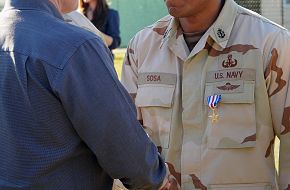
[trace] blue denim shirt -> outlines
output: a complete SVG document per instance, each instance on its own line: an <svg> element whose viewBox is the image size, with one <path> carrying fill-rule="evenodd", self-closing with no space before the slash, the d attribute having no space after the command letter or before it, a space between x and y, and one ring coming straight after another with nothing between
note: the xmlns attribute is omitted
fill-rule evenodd
<svg viewBox="0 0 290 190"><path fill-rule="evenodd" d="M0 17L0 163L0 189L11 190L21 189L38 190L104 190L111 189L112 183L112 178L119 178L128 188L137 189L157 189L162 182L165 175L165 167L154 145L148 138L136 119L135 107L127 93L119 82L112 65L112 61L109 51L97 36L87 31L64 22L61 16L54 6L47 0L8 0Z"/></svg>

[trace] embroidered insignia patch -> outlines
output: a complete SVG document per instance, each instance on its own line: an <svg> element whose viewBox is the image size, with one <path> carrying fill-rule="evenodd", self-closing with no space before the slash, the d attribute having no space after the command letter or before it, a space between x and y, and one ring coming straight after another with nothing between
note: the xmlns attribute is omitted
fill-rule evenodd
<svg viewBox="0 0 290 190"><path fill-rule="evenodd" d="M162 73L156 72L152 73L147 72L149 73L139 73L138 76L138 85L149 84L160 84L175 85L177 80L177 76L176 74L168 73Z"/></svg>
<svg viewBox="0 0 290 190"><path fill-rule="evenodd" d="M214 91L214 93L225 94L236 93L240 93L244 92L244 81L242 80L234 80L232 81L226 81L216 82L214 86L215 86Z"/></svg>
<svg viewBox="0 0 290 190"><path fill-rule="evenodd" d="M254 81L255 79L256 74L254 69L243 68L241 69L227 69L215 71L208 71L206 77L206 82L211 82L228 81L232 81L243 80ZM225 83L221 84L224 85ZM232 82L231 84L233 84Z"/></svg>
<svg viewBox="0 0 290 190"><path fill-rule="evenodd" d="M225 32L220 28L218 28L217 33L218 37L223 39L225 36Z"/></svg>
<svg viewBox="0 0 290 190"><path fill-rule="evenodd" d="M230 91L235 89L239 87L241 85L232 85L231 83L227 82L225 85L221 86L217 86L218 89L225 91Z"/></svg>
<svg viewBox="0 0 290 190"><path fill-rule="evenodd" d="M242 53L233 52L229 52L227 53L222 55L218 57L218 69L221 70L230 69L234 69L243 68L245 64L246 62L247 64L247 56L240 54Z"/></svg>
<svg viewBox="0 0 290 190"><path fill-rule="evenodd" d="M225 60L222 62L222 66L223 68L227 68L236 67L238 62L235 58L234 60L232 54L229 54L227 58L227 60Z"/></svg>

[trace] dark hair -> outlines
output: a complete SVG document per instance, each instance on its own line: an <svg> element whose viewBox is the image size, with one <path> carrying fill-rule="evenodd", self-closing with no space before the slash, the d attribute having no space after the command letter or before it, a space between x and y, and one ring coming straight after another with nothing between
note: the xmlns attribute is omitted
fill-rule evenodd
<svg viewBox="0 0 290 190"><path fill-rule="evenodd" d="M97 1L97 5L96 8L93 13L93 19L92 21L97 28L101 28L103 26L105 22L105 18L106 18L109 7L107 3L107 0L95 0ZM87 16L87 12L89 7L89 3L84 3L83 0L80 0L80 9L82 13L86 16Z"/></svg>

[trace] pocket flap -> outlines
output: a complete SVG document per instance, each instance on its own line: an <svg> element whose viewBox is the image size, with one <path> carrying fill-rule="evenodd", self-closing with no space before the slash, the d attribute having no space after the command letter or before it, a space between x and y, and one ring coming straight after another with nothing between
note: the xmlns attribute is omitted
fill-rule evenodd
<svg viewBox="0 0 290 190"><path fill-rule="evenodd" d="M242 103L240 104L250 103L248 104L254 103L254 97L255 85L255 81L241 81L242 87L243 88L240 92L230 93L223 93L219 91L217 91L218 88L216 87L220 87L219 84L209 83L206 84L204 102L206 106L207 104L207 97L216 94L221 94L222 96L220 103Z"/></svg>
<svg viewBox="0 0 290 190"><path fill-rule="evenodd" d="M167 107L171 107L173 102L173 97L175 86L176 85L158 85L147 84L143 85L139 85L137 92L137 95L135 100L135 104L139 107L148 107L152 106Z"/></svg>

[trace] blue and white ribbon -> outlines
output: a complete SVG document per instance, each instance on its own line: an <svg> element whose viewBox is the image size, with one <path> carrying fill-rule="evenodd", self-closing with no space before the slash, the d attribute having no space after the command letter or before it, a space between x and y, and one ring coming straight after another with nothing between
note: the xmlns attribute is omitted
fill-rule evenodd
<svg viewBox="0 0 290 190"><path fill-rule="evenodd" d="M213 96L208 96L207 101L209 107L213 110L218 106L216 105L220 102L221 98L221 95L211 95Z"/></svg>

